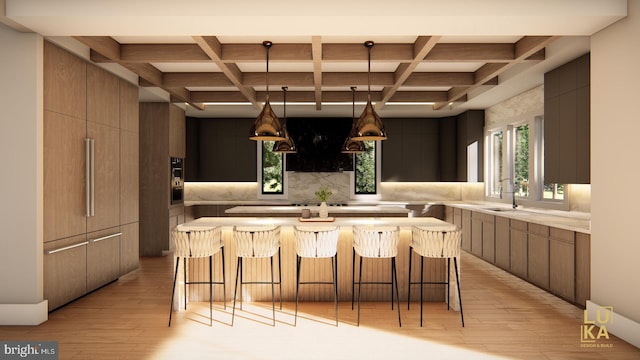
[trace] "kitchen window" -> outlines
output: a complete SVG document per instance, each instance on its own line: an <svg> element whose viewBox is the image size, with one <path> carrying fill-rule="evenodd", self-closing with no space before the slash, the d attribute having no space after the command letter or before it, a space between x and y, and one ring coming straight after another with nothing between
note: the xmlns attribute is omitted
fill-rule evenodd
<svg viewBox="0 0 640 360"><path fill-rule="evenodd" d="M285 186L284 182L285 178L284 166L285 156L280 153L276 153L272 151L275 141L262 141L259 151L259 157L261 160L259 163L260 169L259 173L260 175L261 193L264 195L283 195Z"/></svg>
<svg viewBox="0 0 640 360"><path fill-rule="evenodd" d="M355 175L355 195L370 194L377 194L377 185L376 178L377 180L376 153L376 141L364 141L365 152L355 154L355 165L354 169Z"/></svg>
<svg viewBox="0 0 640 360"><path fill-rule="evenodd" d="M487 132L487 156L486 160L487 170L486 195L488 199L508 203L515 199L516 203L546 207L565 204L565 184L544 184L544 141L543 137L544 129L544 116L533 116L528 119L517 119L505 125L499 126Z"/></svg>

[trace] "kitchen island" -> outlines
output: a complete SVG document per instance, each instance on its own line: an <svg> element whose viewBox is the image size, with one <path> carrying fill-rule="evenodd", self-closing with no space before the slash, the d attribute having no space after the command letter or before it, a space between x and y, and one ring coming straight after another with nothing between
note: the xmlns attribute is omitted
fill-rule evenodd
<svg viewBox="0 0 640 360"><path fill-rule="evenodd" d="M221 226L222 238L225 244L225 267L227 286L225 299L230 302L233 298L233 285L235 280L236 266L235 241L233 233L233 226L281 226L282 286L282 296L284 301L295 301L295 282L296 257L293 227L297 225L330 226L340 226L340 232L338 244L338 289L339 301L350 301L352 289L352 226L400 226L399 254L396 258L400 299L406 302L408 285L408 245L411 238L411 227L415 225L441 231L450 231L458 228L455 225L432 217L410 218L406 217L336 217L334 221L309 223L299 221L298 217L203 217L184 224L188 226ZM331 281L331 263L327 258L304 263L301 273L302 281ZM365 281L388 281L391 266L389 259L375 261L363 261L363 276ZM300 287L300 301L333 301L333 288L329 286L316 285ZM252 259L252 266L248 266L244 278L248 281L268 280L270 272L268 259ZM446 279L446 263L443 259L425 259L425 281L442 281ZM244 301L271 301L271 286L250 285L243 288ZM374 285L366 287L362 294L362 301L390 301L389 286ZM194 259L189 267L189 276L195 281L206 281L208 277L208 259ZM425 285L425 301L444 301L446 294L445 287L441 285ZM208 285L190 286L189 297L191 301L208 301ZM214 279L220 279L219 260L218 254L214 259ZM451 291L450 301L453 309L458 309L456 291ZM419 270L419 261L413 261L412 273L417 277L412 281L417 281ZM214 301L222 301L221 290L218 286L214 291ZM416 286L412 291L412 301L419 301L419 292ZM455 289L455 277L452 265L451 288Z"/></svg>
<svg viewBox="0 0 640 360"><path fill-rule="evenodd" d="M334 217L408 217L412 212L411 210L399 205L375 205L371 206L357 205L351 205L329 204L328 209L329 216ZM314 205L307 206L305 205L290 205L286 206L282 205L269 206L265 205L256 205L254 206L237 206L226 210L225 213L230 216L242 216L257 217L261 216L284 217L296 217L300 215L303 209L309 209L314 217L320 212L320 206Z"/></svg>

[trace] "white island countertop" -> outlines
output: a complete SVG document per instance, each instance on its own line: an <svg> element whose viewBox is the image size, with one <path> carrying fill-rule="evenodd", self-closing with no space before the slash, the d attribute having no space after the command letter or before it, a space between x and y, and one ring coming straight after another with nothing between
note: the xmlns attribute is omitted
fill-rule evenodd
<svg viewBox="0 0 640 360"><path fill-rule="evenodd" d="M250 215L259 216L296 216L302 213L302 209L308 209L313 213L319 213L320 206L293 206L295 205L285 206L276 205L274 206L237 206L226 210L225 213L240 216L246 216ZM411 210L399 205L386 205L368 206L348 205L346 206L328 206L328 210L329 216L344 214L353 214L369 216L402 216L407 217Z"/></svg>
<svg viewBox="0 0 640 360"><path fill-rule="evenodd" d="M456 225L431 217L421 217L417 218L399 217L336 217L333 221L308 223L300 221L297 217L211 217L202 217L189 222L183 225L190 226L221 226L229 228L235 226L281 226L290 227L298 225L303 226L323 226L321 225L346 227L357 226L398 226L403 230L411 230L411 226L416 226L423 227L438 231L451 231L457 229Z"/></svg>

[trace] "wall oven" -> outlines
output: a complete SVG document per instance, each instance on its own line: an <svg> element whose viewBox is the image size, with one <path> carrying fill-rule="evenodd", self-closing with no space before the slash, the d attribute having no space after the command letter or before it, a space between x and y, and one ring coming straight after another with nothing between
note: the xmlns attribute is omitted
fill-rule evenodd
<svg viewBox="0 0 640 360"><path fill-rule="evenodd" d="M183 203L184 199L184 174L183 167L184 159L172 157L170 160L170 194L171 204L179 204Z"/></svg>

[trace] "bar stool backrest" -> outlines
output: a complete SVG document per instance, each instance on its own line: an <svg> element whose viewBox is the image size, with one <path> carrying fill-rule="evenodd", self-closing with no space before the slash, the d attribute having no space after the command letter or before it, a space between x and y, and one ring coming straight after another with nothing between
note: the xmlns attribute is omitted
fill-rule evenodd
<svg viewBox="0 0 640 360"><path fill-rule="evenodd" d="M337 252L337 247L339 235L339 227L337 226L330 227L324 226L308 226L310 227L294 226L294 235L296 243L296 252L298 256L310 258L326 258L335 256Z"/></svg>
<svg viewBox="0 0 640 360"><path fill-rule="evenodd" d="M461 230L455 230L447 231L429 230L413 226L412 229L412 238L411 245L417 253L425 257L440 258L460 257L461 237Z"/></svg>
<svg viewBox="0 0 640 360"><path fill-rule="evenodd" d="M280 246L280 226L275 227L234 227L234 234L236 241L236 255L239 257L245 257L264 258L273 256L278 250Z"/></svg>
<svg viewBox="0 0 640 360"><path fill-rule="evenodd" d="M221 237L221 229L219 226L213 227L206 227L186 226L178 225L171 230L171 237L174 248L175 256L185 258L198 258L211 256L219 251L223 245Z"/></svg>
<svg viewBox="0 0 640 360"><path fill-rule="evenodd" d="M353 226L353 232L354 250L362 257L388 258L397 256L400 233L399 227L363 227Z"/></svg>

